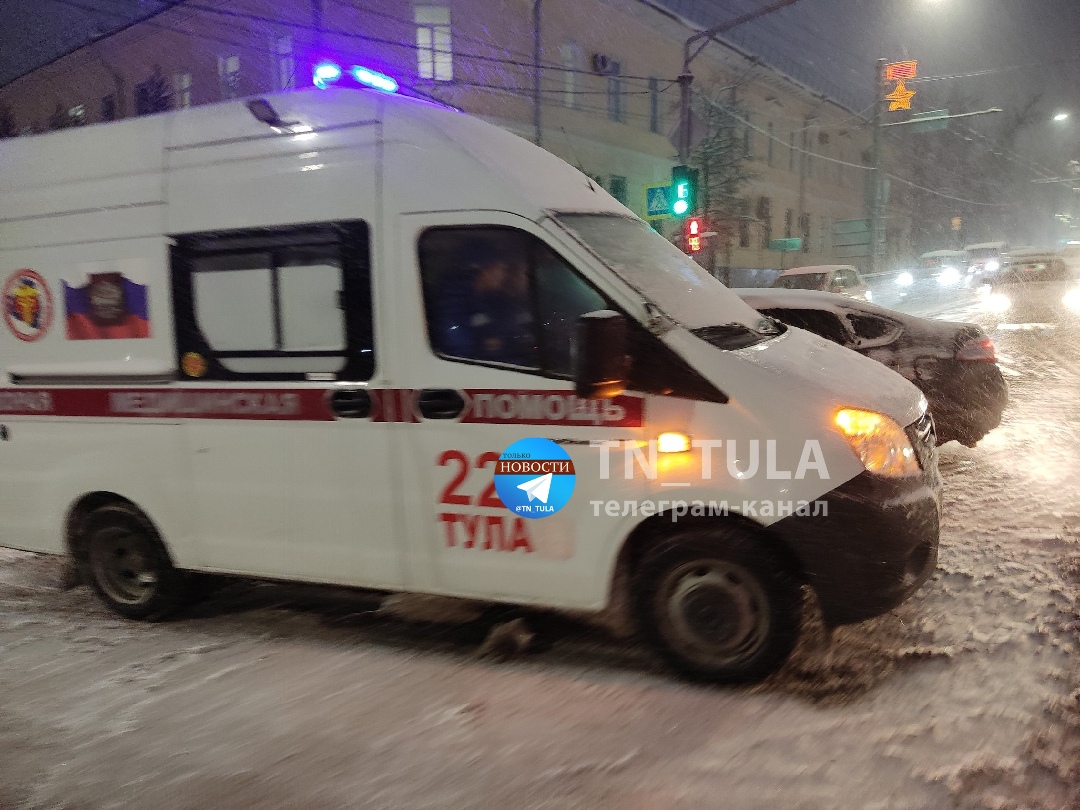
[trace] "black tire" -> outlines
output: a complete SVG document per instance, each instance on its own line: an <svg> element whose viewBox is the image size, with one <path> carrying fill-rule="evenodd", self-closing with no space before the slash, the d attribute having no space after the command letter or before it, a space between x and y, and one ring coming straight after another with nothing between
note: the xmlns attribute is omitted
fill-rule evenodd
<svg viewBox="0 0 1080 810"><path fill-rule="evenodd" d="M655 650L667 663L689 679L721 683L741 683L759 681L778 669L787 660L798 638L801 615L800 582L755 534L736 525L681 530L647 551L635 576L635 596L639 626Z"/></svg>
<svg viewBox="0 0 1080 810"><path fill-rule="evenodd" d="M105 604L118 614L133 619L154 619L163 618L177 609L185 600L185 576L174 568L156 530L147 518L134 507L123 504L110 504L94 511L86 521L78 552L83 581L90 583Z"/></svg>

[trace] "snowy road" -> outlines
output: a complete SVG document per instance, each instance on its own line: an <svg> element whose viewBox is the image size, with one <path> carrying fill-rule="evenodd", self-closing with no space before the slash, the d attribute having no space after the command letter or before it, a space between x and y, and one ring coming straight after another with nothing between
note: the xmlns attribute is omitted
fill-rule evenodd
<svg viewBox="0 0 1080 810"><path fill-rule="evenodd" d="M1080 808L1080 353L1080 336L1017 331L995 334L1013 397L1003 425L973 450L951 444L941 450L946 496L939 572L914 599L884 618L838 631L828 653L814 633L782 673L756 688L710 688L681 684L636 651L615 646L581 630L560 633L553 648L503 665L478 660L465 633L374 619L333 595L266 585L233 585L190 614L165 625L127 623L108 614L85 588L63 591L56 561L0 550L0 810L130 808L605 808L661 810L680 808Z"/></svg>

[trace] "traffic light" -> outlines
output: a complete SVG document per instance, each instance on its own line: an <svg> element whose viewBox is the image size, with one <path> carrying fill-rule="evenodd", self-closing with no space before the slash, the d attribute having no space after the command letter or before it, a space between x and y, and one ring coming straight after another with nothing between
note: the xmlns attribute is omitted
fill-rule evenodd
<svg viewBox="0 0 1080 810"><path fill-rule="evenodd" d="M683 217L693 213L696 208L696 197L698 178L698 171L682 164L672 168L672 179L670 200L671 214L675 217Z"/></svg>
<svg viewBox="0 0 1080 810"><path fill-rule="evenodd" d="M684 228L686 249L688 253L697 253L701 251L702 247L702 236L705 230L703 220L699 217L690 217L686 222Z"/></svg>

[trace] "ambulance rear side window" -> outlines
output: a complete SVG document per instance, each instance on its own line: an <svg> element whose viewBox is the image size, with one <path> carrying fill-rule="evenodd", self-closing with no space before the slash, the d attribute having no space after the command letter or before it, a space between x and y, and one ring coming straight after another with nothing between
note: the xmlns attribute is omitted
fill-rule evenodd
<svg viewBox="0 0 1080 810"><path fill-rule="evenodd" d="M179 237L173 253L174 285L180 369L187 378L228 379L370 379L374 367L367 228L363 223L334 223L293 227L207 233Z"/></svg>

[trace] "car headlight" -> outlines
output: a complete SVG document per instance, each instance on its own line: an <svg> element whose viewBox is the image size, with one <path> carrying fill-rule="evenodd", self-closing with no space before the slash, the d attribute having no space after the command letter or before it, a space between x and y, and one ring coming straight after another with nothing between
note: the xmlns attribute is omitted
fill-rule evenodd
<svg viewBox="0 0 1080 810"><path fill-rule="evenodd" d="M960 274L956 267L947 266L942 268L938 276L938 283L942 286L950 286L956 284L960 281Z"/></svg>
<svg viewBox="0 0 1080 810"><path fill-rule="evenodd" d="M895 281L897 285L903 287L908 287L913 285L914 281L913 275L909 272L900 272Z"/></svg>
<svg viewBox="0 0 1080 810"><path fill-rule="evenodd" d="M834 419L835 424L867 471L880 475L895 478L917 476L921 471L913 448L905 432L893 419L877 412L846 408L836 412Z"/></svg>
<svg viewBox="0 0 1080 810"><path fill-rule="evenodd" d="M1011 301L1008 296L1001 293L992 293L985 296L983 302L983 308L987 311L999 314L1007 312L1011 307Z"/></svg>
<svg viewBox="0 0 1080 810"><path fill-rule="evenodd" d="M1001 265L999 261L995 259L990 259L985 263L984 268L985 271L991 273L995 272L999 270Z"/></svg>
<svg viewBox="0 0 1080 810"><path fill-rule="evenodd" d="M1063 297L1062 302L1066 307L1072 310L1080 310L1080 288L1075 288L1068 291Z"/></svg>

